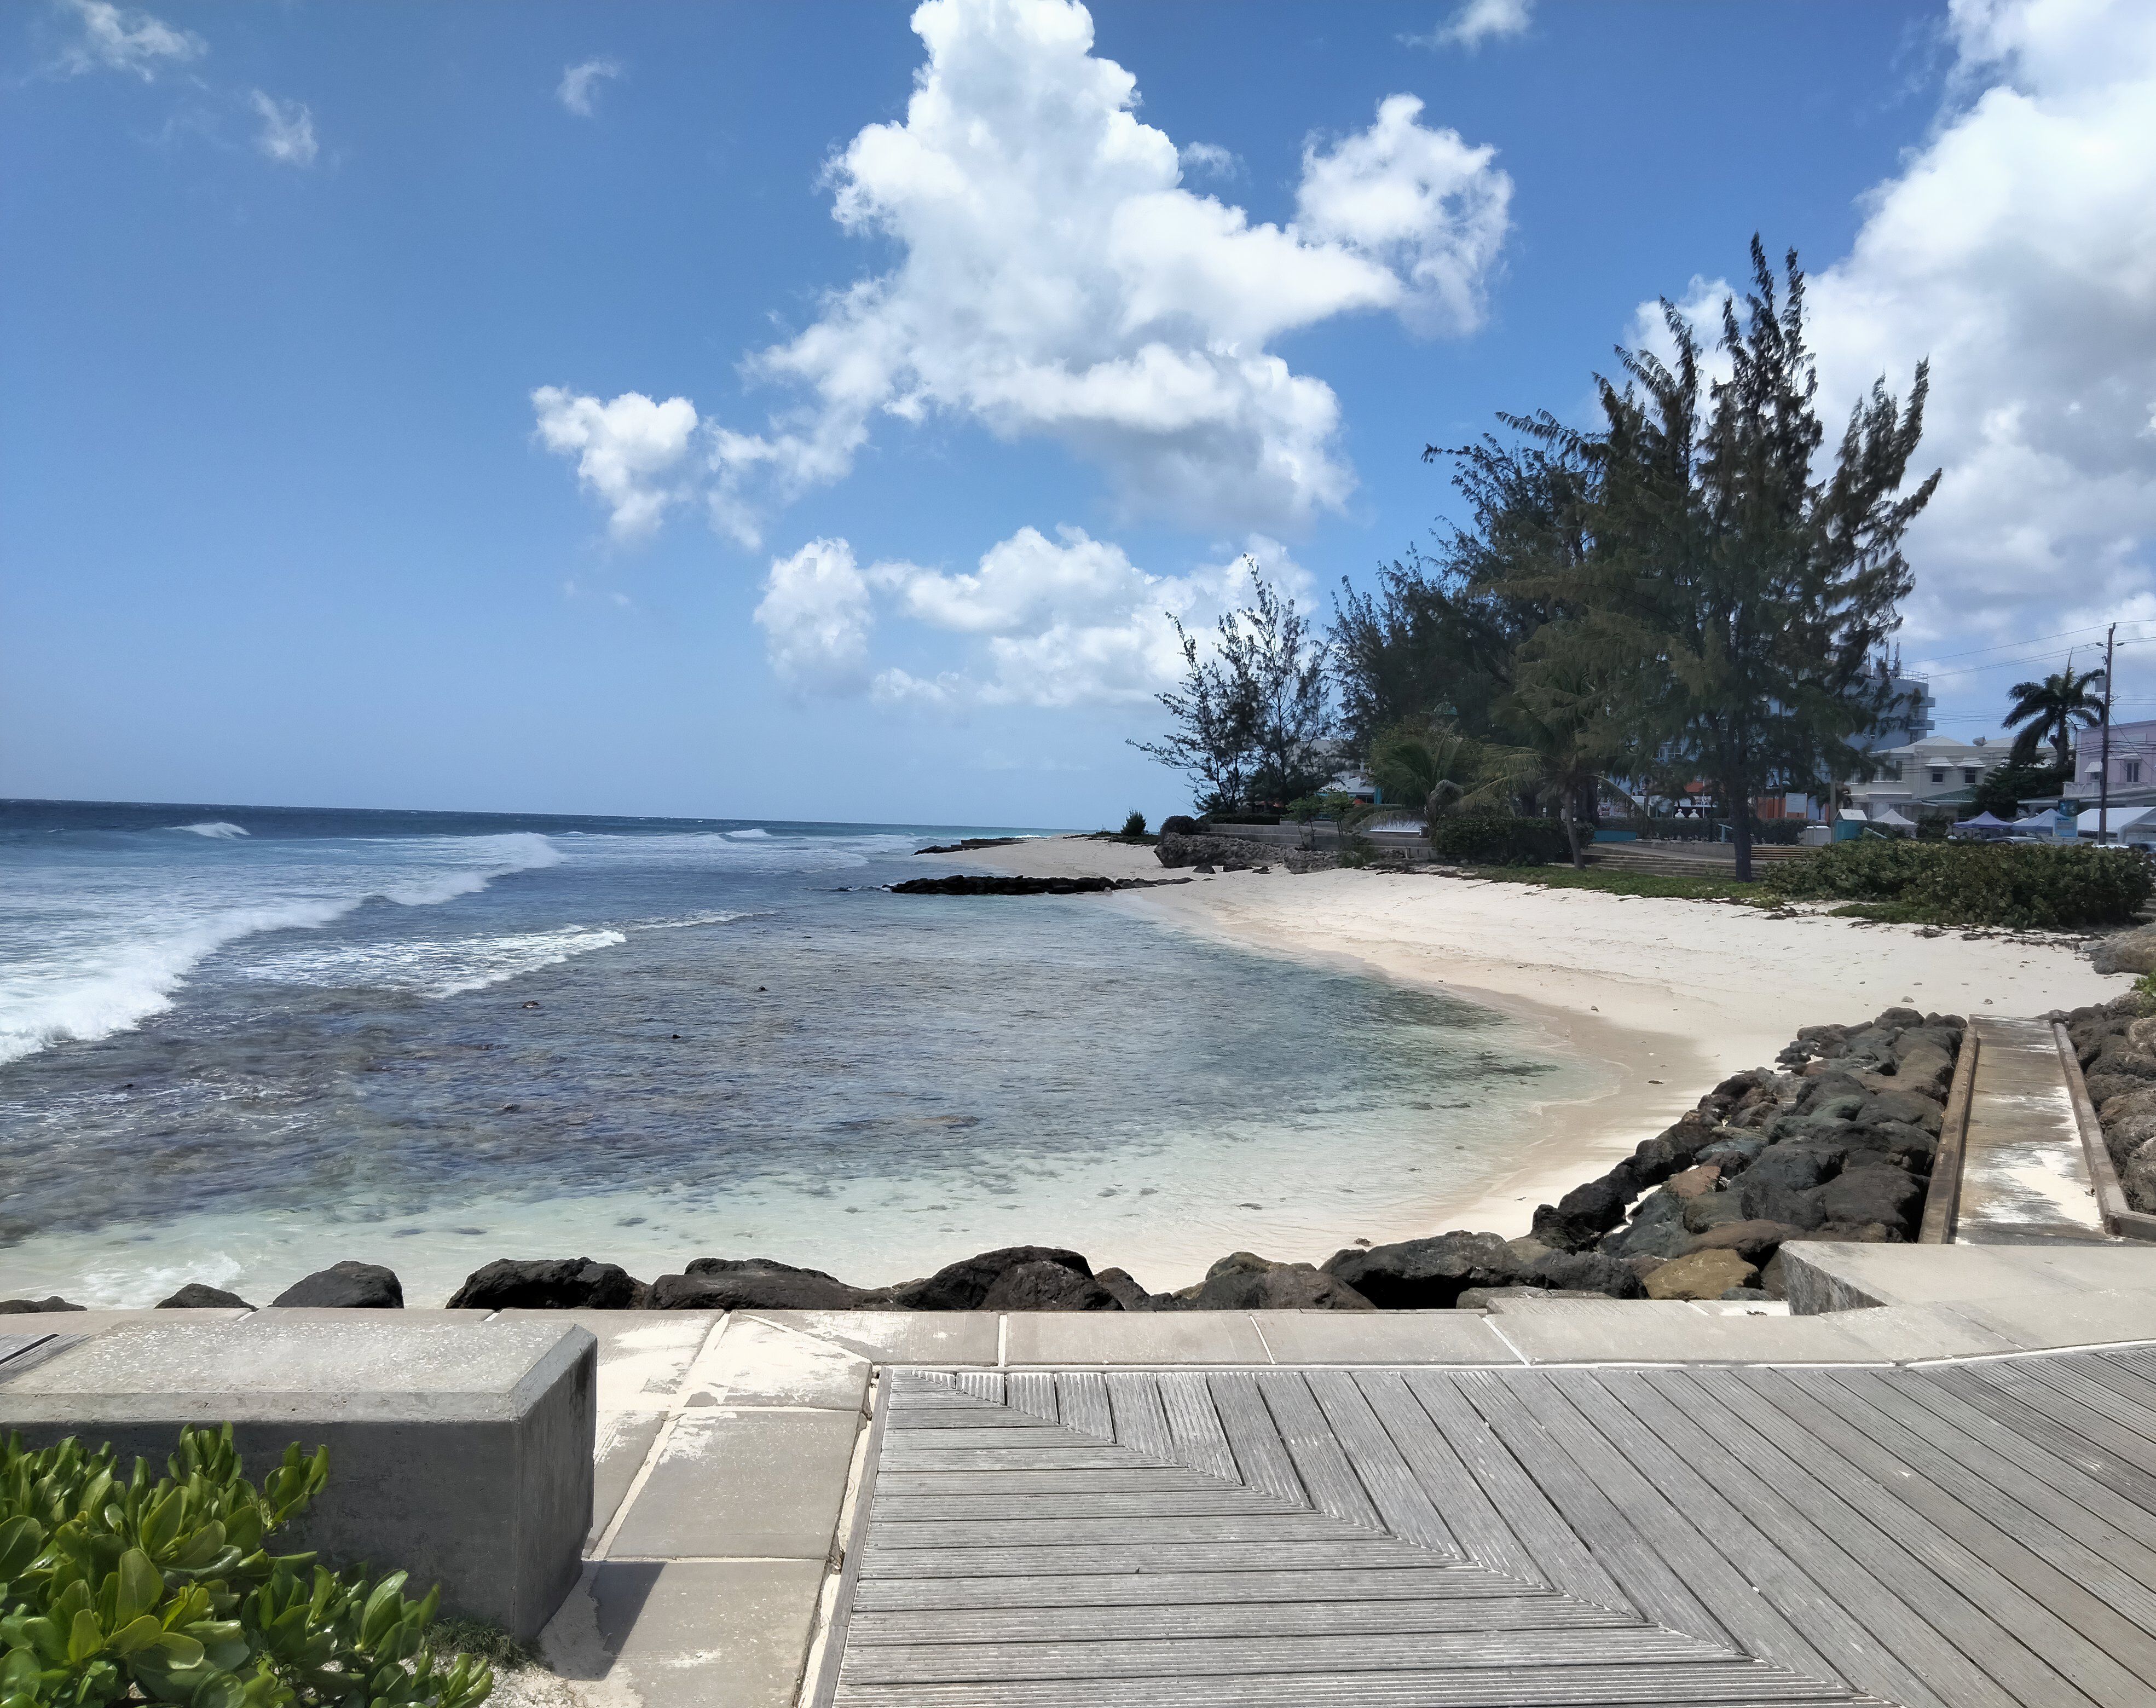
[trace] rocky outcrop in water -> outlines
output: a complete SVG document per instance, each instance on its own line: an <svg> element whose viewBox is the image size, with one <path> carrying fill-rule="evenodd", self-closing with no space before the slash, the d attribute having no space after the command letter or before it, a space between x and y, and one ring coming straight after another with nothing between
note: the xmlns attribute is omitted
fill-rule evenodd
<svg viewBox="0 0 2156 1708"><path fill-rule="evenodd" d="M87 1309L54 1295L41 1300L22 1299L0 1300L0 1314L9 1314L79 1311Z"/></svg>
<svg viewBox="0 0 2156 1708"><path fill-rule="evenodd" d="M644 1303L649 1289L618 1266L579 1258L570 1259L499 1259L475 1272L448 1301L448 1309L619 1309L637 1308Z"/></svg>
<svg viewBox="0 0 2156 1708"><path fill-rule="evenodd" d="M158 1309L187 1309L235 1308L250 1309L254 1308L237 1294L200 1283L190 1283L182 1286L169 1297L158 1302Z"/></svg>
<svg viewBox="0 0 2156 1708"><path fill-rule="evenodd" d="M404 1303L401 1282L393 1272L381 1266L346 1260L307 1276L271 1301L276 1306L361 1309L402 1309Z"/></svg>

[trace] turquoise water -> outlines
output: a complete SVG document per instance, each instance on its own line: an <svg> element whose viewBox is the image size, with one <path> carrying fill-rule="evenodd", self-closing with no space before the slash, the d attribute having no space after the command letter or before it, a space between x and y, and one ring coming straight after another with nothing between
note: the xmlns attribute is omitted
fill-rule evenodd
<svg viewBox="0 0 2156 1708"><path fill-rule="evenodd" d="M1414 1230L1422 1207L1502 1172L1546 1123L1543 1106L1599 1089L1586 1069L1537 1053L1515 1023L1460 1002L1198 941L1097 897L971 899L892 896L879 887L921 871L915 848L983 828L551 819L0 803L0 1296L57 1291L81 1303L145 1304L194 1278L264 1300L305 1272L346 1256L390 1263L414 1304L438 1303L468 1271L499 1255L593 1255L649 1277L701 1255L771 1255L871 1284L919 1273L972 1250L1023 1241L1069 1244L1167 1287L1235 1248L1320 1260L1342 1242Z"/></svg>

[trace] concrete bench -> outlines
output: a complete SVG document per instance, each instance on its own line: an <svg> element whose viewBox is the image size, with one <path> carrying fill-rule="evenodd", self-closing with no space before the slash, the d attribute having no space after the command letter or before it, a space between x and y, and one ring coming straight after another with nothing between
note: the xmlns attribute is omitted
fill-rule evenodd
<svg viewBox="0 0 2156 1708"><path fill-rule="evenodd" d="M286 1550L317 1550L329 1565L408 1570L415 1594L439 1582L445 1610L490 1621L522 1638L534 1637L576 1582L593 1501L597 1342L587 1329L554 1321L409 1320L393 1312L264 1310L234 1320L131 1323L74 1340L65 1315L8 1320L8 1331L59 1337L0 1361L0 1432L17 1430L33 1446L74 1434L163 1467L182 1425L231 1424L248 1472L258 1479L291 1443L330 1448L330 1479L311 1511L279 1539Z"/></svg>

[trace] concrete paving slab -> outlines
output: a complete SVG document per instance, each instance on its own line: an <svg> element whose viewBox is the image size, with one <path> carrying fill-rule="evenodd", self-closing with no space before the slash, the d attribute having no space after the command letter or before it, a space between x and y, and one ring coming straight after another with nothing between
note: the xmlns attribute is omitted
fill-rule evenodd
<svg viewBox="0 0 2156 1708"><path fill-rule="evenodd" d="M0 1330L13 1334L43 1334L94 1335L141 1322L193 1322L228 1321L247 1316L249 1312L235 1308L213 1308L197 1309L88 1309L78 1311L0 1314Z"/></svg>
<svg viewBox="0 0 2156 1708"><path fill-rule="evenodd" d="M1956 1244L2098 1239L2105 1233L2063 1065L2048 1021L1979 1016L1973 1021L1980 1042L1966 1133L1954 1236Z"/></svg>
<svg viewBox="0 0 2156 1708"><path fill-rule="evenodd" d="M1106 1312L1012 1313L1005 1321L1005 1360L1009 1365L1137 1365L1265 1364L1271 1361L1266 1343L1247 1314L1230 1311L1141 1313Z"/></svg>
<svg viewBox="0 0 2156 1708"><path fill-rule="evenodd" d="M354 1319L388 1319L409 1324L451 1322L479 1323L495 1314L490 1309L401 1307L389 1309L263 1306L250 1314L269 1320L337 1320ZM157 1315L168 1317L182 1314L177 1310L157 1312ZM191 1316L203 1314L192 1311L184 1314Z"/></svg>
<svg viewBox="0 0 2156 1708"><path fill-rule="evenodd" d="M634 1479L646 1460L668 1414L660 1411L636 1412L617 1410L598 1414L594 1445L595 1469L592 1519L585 1545L588 1552L595 1545L613 1518Z"/></svg>
<svg viewBox="0 0 2156 1708"><path fill-rule="evenodd" d="M1491 1320L1478 1313L1444 1311L1376 1313L1312 1311L1308 1312L1255 1312L1250 1317L1262 1335L1273 1361L1281 1365L1421 1364L1519 1364L1519 1356L1492 1330Z"/></svg>
<svg viewBox="0 0 2156 1708"><path fill-rule="evenodd" d="M828 1340L880 1364L993 1366L998 1361L1002 1317L993 1312L889 1312L760 1310L740 1314Z"/></svg>
<svg viewBox="0 0 2156 1708"><path fill-rule="evenodd" d="M1537 1365L1636 1363L1840 1363L1881 1361L1879 1354L1840 1326L1842 1317L1731 1316L1695 1311L1687 1315L1646 1309L1656 1301L1553 1301L1539 1311L1507 1313L1492 1325L1527 1361Z"/></svg>
<svg viewBox="0 0 2156 1708"><path fill-rule="evenodd" d="M1954 1310L1974 1324L2009 1338L2018 1346L2029 1350L2156 1341L2156 1293L2136 1290L2041 1294L2019 1299L1990 1298L1954 1304Z"/></svg>
<svg viewBox="0 0 2156 1708"><path fill-rule="evenodd" d="M1999 1330L1976 1322L1953 1304L1934 1304L1917 1305L1895 1305L1839 1312L1830 1319L1842 1332L1881 1357L1901 1364L1990 1356L2018 1350L2017 1343Z"/></svg>
<svg viewBox="0 0 2156 1708"><path fill-rule="evenodd" d="M691 1366L722 1319L721 1313L621 1310L533 1310L519 1309L502 1311L491 1319L495 1323L535 1321L572 1322L591 1331L598 1340L598 1409L603 1415L614 1410L641 1411L664 1406L676 1400Z"/></svg>
<svg viewBox="0 0 2156 1708"><path fill-rule="evenodd" d="M2156 1290L2156 1248L2132 1242L1934 1245L1802 1241L1782 1248L1791 1309L1800 1314L1872 1304L1912 1304L2141 1289Z"/></svg>
<svg viewBox="0 0 2156 1708"><path fill-rule="evenodd" d="M830 1552L861 1417L837 1410L712 1407L679 1412L608 1551L610 1558L680 1559L750 1556L823 1561Z"/></svg>
<svg viewBox="0 0 2156 1708"><path fill-rule="evenodd" d="M870 1359L827 1340L737 1314L696 1359L681 1392L687 1406L775 1406L834 1409L855 1412L864 1411L872 1368Z"/></svg>
<svg viewBox="0 0 2156 1708"><path fill-rule="evenodd" d="M821 1562L795 1561L726 1561L658 1564L605 1561L593 1567L541 1639L546 1659L583 1700L648 1708L789 1708L794 1703L813 1629L823 1576Z"/></svg>

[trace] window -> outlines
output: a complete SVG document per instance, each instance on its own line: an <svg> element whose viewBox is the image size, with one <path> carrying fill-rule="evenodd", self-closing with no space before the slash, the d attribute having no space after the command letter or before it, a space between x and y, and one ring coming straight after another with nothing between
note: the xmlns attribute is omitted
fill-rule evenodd
<svg viewBox="0 0 2156 1708"><path fill-rule="evenodd" d="M2138 761L2125 762L2123 768L2123 780L2128 784L2138 784L2141 779L2141 766Z"/></svg>
<svg viewBox="0 0 2156 1708"><path fill-rule="evenodd" d="M1963 768L1962 779L1964 784L1976 784L1979 779L1980 771L1976 768Z"/></svg>
<svg viewBox="0 0 2156 1708"><path fill-rule="evenodd" d="M1946 780L1946 771L1942 768L1933 768L1929 773L1930 781L1934 784L1943 784Z"/></svg>
<svg viewBox="0 0 2156 1708"><path fill-rule="evenodd" d="M1902 779L1902 769L1901 762L1894 761L1887 764L1882 768L1881 775L1887 779L1898 782Z"/></svg>

